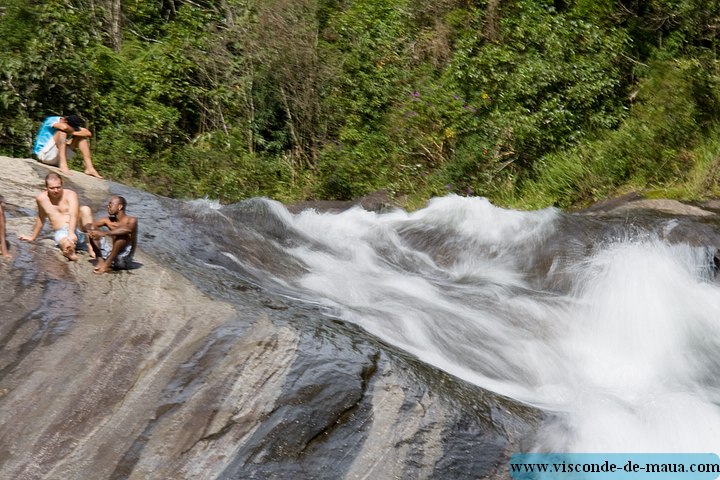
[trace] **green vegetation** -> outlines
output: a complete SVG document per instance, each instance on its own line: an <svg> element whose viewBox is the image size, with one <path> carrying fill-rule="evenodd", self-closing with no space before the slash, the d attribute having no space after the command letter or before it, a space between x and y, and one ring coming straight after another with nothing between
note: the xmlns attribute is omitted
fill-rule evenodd
<svg viewBox="0 0 720 480"><path fill-rule="evenodd" d="M356 0L162 0L4 0L0 16L0 154L28 157L36 130L45 115L77 113L86 118L93 133L94 162L99 170L112 179L172 197L211 197L228 203L253 196L268 196L285 202L309 199L351 199L383 188L412 208L423 204L427 198L451 192L486 196L496 204L527 208L550 206L574 207L633 189L674 198L697 199L720 195L720 72L716 56L720 3L695 0Z"/></svg>

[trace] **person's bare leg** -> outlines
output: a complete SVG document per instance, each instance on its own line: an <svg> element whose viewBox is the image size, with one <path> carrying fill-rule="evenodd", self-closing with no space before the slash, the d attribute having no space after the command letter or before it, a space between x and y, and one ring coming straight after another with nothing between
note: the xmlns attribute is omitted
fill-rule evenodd
<svg viewBox="0 0 720 480"><path fill-rule="evenodd" d="M93 165L91 158L90 146L89 142L87 138L77 138L71 143L71 147L76 150L80 151L83 157L85 168L84 172L85 174L99 178L103 178L96 170Z"/></svg>
<svg viewBox="0 0 720 480"><path fill-rule="evenodd" d="M5 216L4 209L2 202L0 202L0 254L3 257L10 257L9 253L7 249L6 240Z"/></svg>
<svg viewBox="0 0 720 480"><path fill-rule="evenodd" d="M53 139L58 149L59 165L61 172L67 175L71 175L71 172L68 166L67 161L67 134L60 130L59 130L54 133Z"/></svg>
<svg viewBox="0 0 720 480"><path fill-rule="evenodd" d="M93 217L91 208L87 206L81 206L79 209L79 220L78 224L81 231L87 234L88 233L86 227L88 224L92 224L93 220ZM89 244L88 253L90 258L92 259L96 258L96 253L94 248ZM87 239L88 243L90 243L91 240L88 235Z"/></svg>
<svg viewBox="0 0 720 480"><path fill-rule="evenodd" d="M117 238L117 236L113 242L112 250L107 258L103 261L99 259L97 265L94 270L94 273L102 274L108 272L113 262L119 253L125 248L128 243L128 239Z"/></svg>
<svg viewBox="0 0 720 480"><path fill-rule="evenodd" d="M99 240L93 239L88 233L88 241L90 248L93 252L89 255L91 259L96 259L99 261L95 264L99 266L102 261L103 263L102 255L102 251Z"/></svg>

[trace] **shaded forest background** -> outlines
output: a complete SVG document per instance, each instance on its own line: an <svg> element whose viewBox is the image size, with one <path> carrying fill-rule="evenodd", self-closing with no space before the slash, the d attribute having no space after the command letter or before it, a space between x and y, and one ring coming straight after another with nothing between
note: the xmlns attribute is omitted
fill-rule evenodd
<svg viewBox="0 0 720 480"><path fill-rule="evenodd" d="M433 195L484 195L497 204L516 207L578 206L631 189L673 198L693 199L720 195L720 77L717 56L720 1L693 0L88 0L4 0L0 8L0 154L27 157L40 122L47 115L81 114L93 132L94 160L99 171L115 180L170 197L207 197L227 202L263 195L285 202L310 199L351 199L383 188L411 209Z"/></svg>

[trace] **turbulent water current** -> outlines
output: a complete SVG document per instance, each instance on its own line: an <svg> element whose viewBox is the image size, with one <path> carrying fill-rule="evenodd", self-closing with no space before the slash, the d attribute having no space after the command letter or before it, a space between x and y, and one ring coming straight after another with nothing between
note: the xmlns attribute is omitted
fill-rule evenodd
<svg viewBox="0 0 720 480"><path fill-rule="evenodd" d="M178 218L159 218L156 227L172 234L145 247L173 262L185 261L172 255L175 239L192 237L188 261L207 277L206 287L231 297L230 278L240 278L283 295L289 302L312 303L331 315L357 325L378 339L462 380L544 410L548 417L532 448L541 451L612 452L720 452L720 290L713 262L719 227L709 222L644 212L599 215L571 214L553 208L527 212L498 208L485 199L450 196L434 199L421 211L374 213L357 207L338 213L321 213L310 209L294 215L278 203L261 198L223 207L207 200L185 203ZM147 216L158 210L148 204Z"/></svg>

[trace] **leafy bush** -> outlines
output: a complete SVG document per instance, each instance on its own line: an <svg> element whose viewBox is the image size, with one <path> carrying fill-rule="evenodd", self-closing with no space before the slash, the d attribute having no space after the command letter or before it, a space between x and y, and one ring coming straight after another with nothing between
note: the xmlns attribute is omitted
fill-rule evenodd
<svg viewBox="0 0 720 480"><path fill-rule="evenodd" d="M716 33L720 4L686 0L650 0L646 2L518 0L511 2L469 2L458 0L361 0L353 2L306 0L159 2L148 0L121 1L122 15L110 15L107 3L84 0L6 0L0 8L0 154L28 155L38 123L49 114L81 113L93 131L93 150L98 168L111 178L172 196L209 196L230 202L258 194L291 201L304 198L353 198L381 188L421 205L420 199L449 192L490 196L495 202L522 205L570 205L588 202L622 189L639 188L712 192L717 162L711 153L720 118Z"/></svg>
<svg viewBox="0 0 720 480"><path fill-rule="evenodd" d="M698 106L700 99L695 96L697 82L704 83L706 74L696 62L656 61L650 65L644 81L640 84L636 102L628 119L616 130L607 130L595 140L575 149L546 156L536 169L538 179L525 182L523 194L534 200L533 204L552 203L562 206L584 203L604 197L622 185L643 186L671 185L684 180L691 168L692 150L701 138L698 128L701 123L702 113Z"/></svg>

